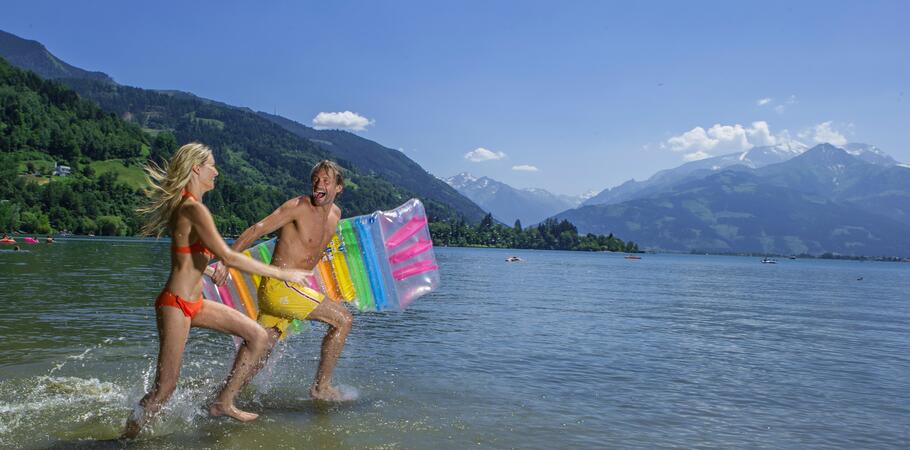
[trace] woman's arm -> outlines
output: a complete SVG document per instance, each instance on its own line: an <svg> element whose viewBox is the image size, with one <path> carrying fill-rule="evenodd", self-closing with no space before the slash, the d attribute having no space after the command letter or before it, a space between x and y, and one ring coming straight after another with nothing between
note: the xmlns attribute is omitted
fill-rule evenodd
<svg viewBox="0 0 910 450"><path fill-rule="evenodd" d="M296 270L287 270L262 263L233 250L229 247L218 232L210 213L202 203L194 203L185 205L183 210L191 222L193 227L203 244L216 256L222 259L226 265L236 268L245 272L271 277L294 282L303 282L305 277L311 275L313 271Z"/></svg>
<svg viewBox="0 0 910 450"><path fill-rule="evenodd" d="M236 251L242 251L250 246L261 237L277 230L290 222L293 218L293 210L299 204L300 196L287 201L262 220L247 228L234 242L230 247ZM227 268L232 265L222 259L216 266L215 272L212 276L214 282L218 285L222 285L227 279Z"/></svg>

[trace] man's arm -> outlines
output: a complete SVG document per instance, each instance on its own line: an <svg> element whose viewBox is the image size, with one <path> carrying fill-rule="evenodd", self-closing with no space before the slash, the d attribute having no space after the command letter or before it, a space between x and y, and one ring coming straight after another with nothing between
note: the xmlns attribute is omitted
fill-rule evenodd
<svg viewBox="0 0 910 450"><path fill-rule="evenodd" d="M234 242L230 247L235 251L240 252L248 248L257 240L261 237L277 230L290 222L293 218L293 214L294 208L299 204L300 196L287 201L269 215L262 220L247 228ZM227 278L227 267L223 262L219 262L212 277L214 282L219 285L223 285Z"/></svg>
<svg viewBox="0 0 910 450"><path fill-rule="evenodd" d="M213 253L227 263L235 266L242 271L263 276L279 278L288 281L299 282L304 281L306 276L312 275L312 271L296 270L286 270L246 257L242 254L229 248L218 232L213 219L205 205L195 202L190 206L185 208L186 214L190 218L202 244Z"/></svg>

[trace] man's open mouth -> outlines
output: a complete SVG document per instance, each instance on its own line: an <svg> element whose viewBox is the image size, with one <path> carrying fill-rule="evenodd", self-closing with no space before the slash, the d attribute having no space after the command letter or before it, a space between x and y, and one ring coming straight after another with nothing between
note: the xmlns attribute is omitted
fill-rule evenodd
<svg viewBox="0 0 910 450"><path fill-rule="evenodd" d="M315 193L315 197L319 200L321 200L326 196L326 192L322 191L320 191Z"/></svg>

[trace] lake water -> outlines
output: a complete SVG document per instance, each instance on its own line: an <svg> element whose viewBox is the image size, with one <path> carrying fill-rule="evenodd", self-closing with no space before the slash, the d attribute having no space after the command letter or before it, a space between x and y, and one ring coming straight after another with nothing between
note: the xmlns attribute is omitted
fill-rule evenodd
<svg viewBox="0 0 910 450"><path fill-rule="evenodd" d="M178 389L161 418L134 443L134 448L671 448L908 448L910 434L910 264L782 259L777 265L760 264L758 258L680 255L643 255L642 260L625 260L621 254L474 249L437 249L444 287L400 313L355 314L355 325L335 373L335 381L360 395L355 401L332 405L314 403L308 397L324 328L317 326L288 340L237 402L262 417L248 424L206 417L202 409L225 375L235 352L231 339L202 329L191 332ZM166 277L169 249L164 243L71 240L52 245L25 246L29 253L0 253L0 448L106 448L119 433L125 418L151 382L158 347L152 304ZM503 260L514 253L526 261L508 264Z"/></svg>

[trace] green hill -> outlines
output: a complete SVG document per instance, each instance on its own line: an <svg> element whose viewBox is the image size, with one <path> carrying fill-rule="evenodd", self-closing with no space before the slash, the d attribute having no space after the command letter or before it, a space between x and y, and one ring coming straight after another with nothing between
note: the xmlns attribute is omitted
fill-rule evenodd
<svg viewBox="0 0 910 450"><path fill-rule="evenodd" d="M58 83L44 80L33 73L19 70L0 58L0 179L0 230L45 233L64 229L82 233L129 234L139 228L134 211L142 196L135 188L118 181L116 170L135 171L150 152L148 138L136 125L127 123L103 111L91 102L80 99L76 93ZM65 177L55 177L51 172L56 163L72 167L72 173ZM91 165L109 160L119 161L120 169L111 163L97 174Z"/></svg>
<svg viewBox="0 0 910 450"><path fill-rule="evenodd" d="M223 232L237 233L269 212L290 196L309 193L309 170L316 161L332 157L313 144L252 113L181 97L85 79L65 80L80 89L85 97L95 98L109 113L65 86L13 67L0 59L0 156L3 160L2 201L0 208L0 229L45 233L63 229L81 233L134 234L139 228L134 210L141 200L141 166L149 157L160 160L169 156L179 142L200 141L212 146L222 175L206 200ZM350 167L346 189L338 202L347 216L396 206L414 194L377 177L363 174ZM433 219L461 217L447 205L431 201L426 204ZM56 163L71 166L74 172L68 177L52 177L48 171ZM155 137L142 129L156 129ZM114 225L101 229L111 221Z"/></svg>

